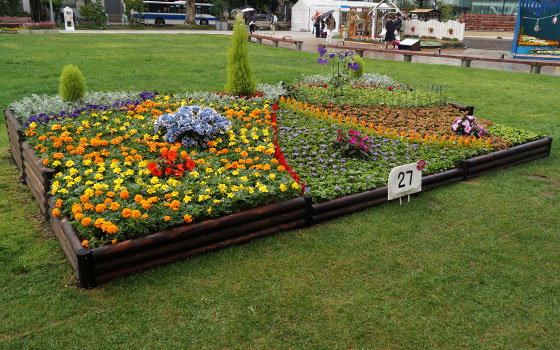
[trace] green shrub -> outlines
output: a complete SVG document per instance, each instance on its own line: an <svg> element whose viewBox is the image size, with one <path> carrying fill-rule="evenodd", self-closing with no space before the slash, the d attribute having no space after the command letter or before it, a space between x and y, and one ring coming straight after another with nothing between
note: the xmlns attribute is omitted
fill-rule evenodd
<svg viewBox="0 0 560 350"><path fill-rule="evenodd" d="M364 75L364 65L365 63L363 59L358 55L354 55L354 61L358 63L360 65L359 66L358 70L354 71L351 71L351 74L352 78L359 79Z"/></svg>
<svg viewBox="0 0 560 350"><path fill-rule="evenodd" d="M85 79L82 73L77 66L73 65L66 65L63 69L62 73L60 77L59 90L59 94L63 100L68 101L76 101L80 99L84 96L86 90L86 86Z"/></svg>
<svg viewBox="0 0 560 350"><path fill-rule="evenodd" d="M238 14L234 23L232 39L232 45L228 52L227 82L225 87L226 91L232 94L247 95L255 93L256 83L249 60L247 46L248 40L248 36L244 22L240 13Z"/></svg>

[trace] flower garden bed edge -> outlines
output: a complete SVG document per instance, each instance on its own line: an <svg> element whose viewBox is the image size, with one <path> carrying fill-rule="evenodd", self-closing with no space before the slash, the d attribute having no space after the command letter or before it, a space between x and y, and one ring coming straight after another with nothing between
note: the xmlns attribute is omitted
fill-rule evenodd
<svg viewBox="0 0 560 350"><path fill-rule="evenodd" d="M79 237L66 218L57 218L50 214L55 205L49 193L50 184L54 171L42 165L33 148L25 142L20 130L21 125L9 110L4 110L9 139L10 151L26 183L37 201L42 212L49 222L78 277L79 285L87 288L96 286L112 278L159 265L169 263L195 255L252 240L256 238L311 225L387 202L387 187L380 188L338 198L322 203L314 203L311 196L301 197L194 224L182 226L143 237L93 249L82 247ZM541 139L500 151L460 161L459 167L440 173L422 177L422 190L425 191L448 184L477 177L491 171L549 156L553 138L546 137Z"/></svg>

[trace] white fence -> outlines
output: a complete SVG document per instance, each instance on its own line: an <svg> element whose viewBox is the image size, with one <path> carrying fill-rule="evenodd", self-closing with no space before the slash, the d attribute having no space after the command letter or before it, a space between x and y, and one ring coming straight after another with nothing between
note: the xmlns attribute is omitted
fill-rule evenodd
<svg viewBox="0 0 560 350"><path fill-rule="evenodd" d="M444 37L451 38L455 38L462 42L464 38L465 24L457 21L440 22L435 20L423 21L415 19L403 21L403 25L404 35L418 35L419 37L426 36L436 37L436 38L440 39Z"/></svg>

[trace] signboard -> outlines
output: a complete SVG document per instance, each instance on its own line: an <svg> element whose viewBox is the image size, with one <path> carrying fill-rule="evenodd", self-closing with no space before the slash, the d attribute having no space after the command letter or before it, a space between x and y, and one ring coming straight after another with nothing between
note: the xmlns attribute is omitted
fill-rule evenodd
<svg viewBox="0 0 560 350"><path fill-rule="evenodd" d="M513 43L511 53L514 58L535 58L555 60L560 60L560 21L557 20L560 15L560 1L552 0L519 0L519 5Z"/></svg>
<svg viewBox="0 0 560 350"><path fill-rule="evenodd" d="M420 40L416 39L405 39L400 42L398 46L399 50L403 50L420 51Z"/></svg>
<svg viewBox="0 0 560 350"><path fill-rule="evenodd" d="M422 177L422 170L425 165L425 161L421 160L416 163L411 163L393 168L390 173L388 179L388 200L399 198L403 196L413 194L421 191Z"/></svg>

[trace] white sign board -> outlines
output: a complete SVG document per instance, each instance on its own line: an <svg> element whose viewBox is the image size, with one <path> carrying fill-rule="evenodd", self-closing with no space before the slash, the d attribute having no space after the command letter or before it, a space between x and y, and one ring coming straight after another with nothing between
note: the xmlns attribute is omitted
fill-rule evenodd
<svg viewBox="0 0 560 350"><path fill-rule="evenodd" d="M388 179L388 200L399 198L403 196L413 194L421 191L422 178L422 174L421 170L423 169L425 162L420 160L418 163L411 163L393 168L390 173Z"/></svg>

